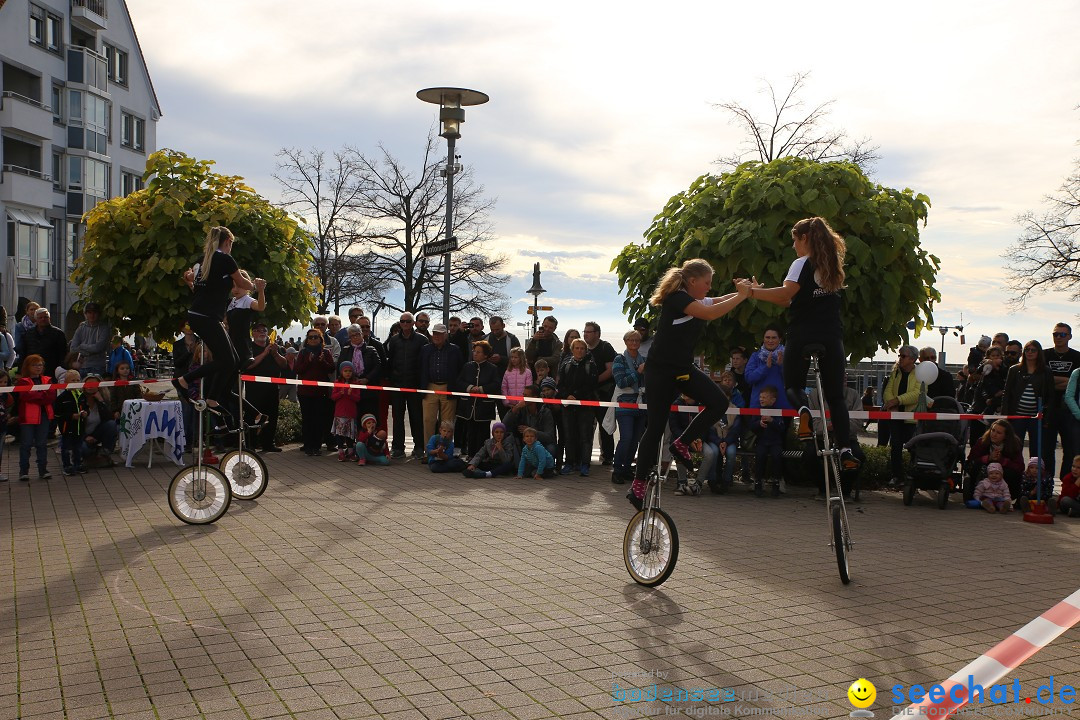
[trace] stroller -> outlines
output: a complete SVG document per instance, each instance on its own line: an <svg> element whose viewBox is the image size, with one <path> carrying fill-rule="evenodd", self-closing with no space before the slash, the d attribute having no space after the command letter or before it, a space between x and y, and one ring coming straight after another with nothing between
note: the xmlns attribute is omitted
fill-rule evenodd
<svg viewBox="0 0 1080 720"><path fill-rule="evenodd" d="M962 492L963 478L963 455L966 444L967 420L919 420L916 433L904 446L910 452L911 464L903 489L903 505L911 505L917 490L937 491L937 505L939 509L946 509L949 493ZM932 412L957 413L963 412L956 398L944 396L933 399Z"/></svg>

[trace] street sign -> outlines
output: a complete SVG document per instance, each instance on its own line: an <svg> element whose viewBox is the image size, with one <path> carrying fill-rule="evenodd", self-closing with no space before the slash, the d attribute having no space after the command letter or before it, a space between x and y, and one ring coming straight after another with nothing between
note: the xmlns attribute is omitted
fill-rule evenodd
<svg viewBox="0 0 1080 720"><path fill-rule="evenodd" d="M446 254L459 250L456 235L448 239L444 239L427 243L422 246L422 256L429 257Z"/></svg>
<svg viewBox="0 0 1080 720"><path fill-rule="evenodd" d="M553 310L553 306L538 306L535 310L540 311L549 311ZM531 306L527 308L527 314L531 315L535 313L534 312L534 307Z"/></svg>

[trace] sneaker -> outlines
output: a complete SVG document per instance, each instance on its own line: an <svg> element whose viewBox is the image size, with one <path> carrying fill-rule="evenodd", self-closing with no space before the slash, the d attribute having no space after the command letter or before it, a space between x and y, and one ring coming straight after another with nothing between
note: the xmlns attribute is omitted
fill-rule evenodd
<svg viewBox="0 0 1080 720"><path fill-rule="evenodd" d="M63 474L66 476L73 476L77 474L74 467L69 466L63 468Z"/></svg>
<svg viewBox="0 0 1080 720"><path fill-rule="evenodd" d="M337 458L339 462L346 462L346 454L344 449L339 449L337 453Z"/></svg>
<svg viewBox="0 0 1080 720"><path fill-rule="evenodd" d="M807 406L801 406L798 411L799 423L797 436L799 441L809 441L813 439L813 428L811 412Z"/></svg>
<svg viewBox="0 0 1080 720"><path fill-rule="evenodd" d="M19 481L27 482L31 479L30 478L29 474L24 474L19 475Z"/></svg>
<svg viewBox="0 0 1080 720"><path fill-rule="evenodd" d="M220 460L217 456L210 452L206 452L203 457L202 464L207 465L216 465L220 463Z"/></svg>
<svg viewBox="0 0 1080 720"><path fill-rule="evenodd" d="M843 448L840 453L839 458L842 469L846 471L851 471L856 470L860 467L861 463L853 454L850 448Z"/></svg>
<svg viewBox="0 0 1080 720"><path fill-rule="evenodd" d="M52 477L50 472L46 470L46 471L43 472L39 474L39 479L43 480L47 480L51 478Z"/></svg>
<svg viewBox="0 0 1080 720"><path fill-rule="evenodd" d="M580 471L580 477L588 477L590 472L590 466L587 464L581 466Z"/></svg>
<svg viewBox="0 0 1080 720"><path fill-rule="evenodd" d="M701 484L697 481L688 484L689 494L693 496L699 496L701 492L702 488Z"/></svg>
<svg viewBox="0 0 1080 720"><path fill-rule="evenodd" d="M357 461L357 465L362 466L366 466L367 462L366 458L359 458Z"/></svg>
<svg viewBox="0 0 1080 720"><path fill-rule="evenodd" d="M75 472L78 474L87 474L87 470L85 467L80 465L80 466L75 467Z"/></svg>
<svg viewBox="0 0 1080 720"><path fill-rule="evenodd" d="M394 459L402 459L406 457L406 453L402 450L400 451L394 451L390 458Z"/></svg>
<svg viewBox="0 0 1080 720"><path fill-rule="evenodd" d="M634 493L632 489L627 492L626 497L629 502L633 505L636 510L641 511L643 508L643 499L638 497Z"/></svg>
<svg viewBox="0 0 1080 720"><path fill-rule="evenodd" d="M560 475L569 475L574 471L572 467L568 464L564 464L560 471Z"/></svg>
<svg viewBox="0 0 1080 720"><path fill-rule="evenodd" d="M669 449L676 462L689 470L693 470L693 461L688 448L678 437L669 444Z"/></svg>
<svg viewBox="0 0 1080 720"><path fill-rule="evenodd" d="M611 483L619 485L624 484L626 481L623 471L619 470L614 470L611 475Z"/></svg>
<svg viewBox="0 0 1080 720"><path fill-rule="evenodd" d="M674 494L677 495L682 496L690 494L690 491L688 485L684 483L677 485L676 489L674 490Z"/></svg>

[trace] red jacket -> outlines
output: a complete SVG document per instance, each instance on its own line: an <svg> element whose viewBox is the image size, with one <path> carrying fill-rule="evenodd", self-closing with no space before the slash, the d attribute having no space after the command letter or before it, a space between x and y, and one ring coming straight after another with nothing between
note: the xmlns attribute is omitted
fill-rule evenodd
<svg viewBox="0 0 1080 720"><path fill-rule="evenodd" d="M1062 478L1060 497L1062 498L1069 497L1077 500L1080 495L1080 488L1077 484L1077 480L1071 472Z"/></svg>
<svg viewBox="0 0 1080 720"><path fill-rule="evenodd" d="M357 414L356 407L363 397L364 391L359 389L351 389L335 387L331 389L331 398L334 402L334 417L356 418ZM336 382L344 382L340 376Z"/></svg>
<svg viewBox="0 0 1080 720"><path fill-rule="evenodd" d="M56 400L56 393L54 389L45 390L16 392L20 406L19 416L21 424L35 425L42 422L42 407L45 411L45 419L52 420L54 416L53 406ZM23 377L16 382L16 387L22 386L29 387L38 384L48 384L52 382L51 377L44 375L39 378Z"/></svg>
<svg viewBox="0 0 1080 720"><path fill-rule="evenodd" d="M334 369L334 364L330 350L324 347L318 355L304 348L297 357L294 368L297 378L306 380L327 381L329 375ZM298 397L317 397L328 398L330 388L314 386L300 386L297 391Z"/></svg>

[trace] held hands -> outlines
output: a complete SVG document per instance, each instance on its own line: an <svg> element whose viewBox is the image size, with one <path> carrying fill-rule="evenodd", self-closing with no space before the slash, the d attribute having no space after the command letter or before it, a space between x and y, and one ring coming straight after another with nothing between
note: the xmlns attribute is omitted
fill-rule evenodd
<svg viewBox="0 0 1080 720"><path fill-rule="evenodd" d="M266 284L266 280L262 278L255 278L253 281L254 287L256 291L261 292L265 290Z"/></svg>

